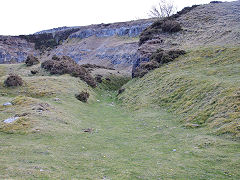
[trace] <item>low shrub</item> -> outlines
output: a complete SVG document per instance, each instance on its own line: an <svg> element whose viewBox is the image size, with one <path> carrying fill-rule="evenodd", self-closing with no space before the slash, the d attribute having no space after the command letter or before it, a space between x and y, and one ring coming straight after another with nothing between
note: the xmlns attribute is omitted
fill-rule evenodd
<svg viewBox="0 0 240 180"><path fill-rule="evenodd" d="M178 21L170 20L166 20L168 21L164 21L162 24L162 31L164 32L173 33L178 32L182 30L180 23L176 22Z"/></svg>
<svg viewBox="0 0 240 180"><path fill-rule="evenodd" d="M164 51L163 49L159 49L151 55L150 59L151 61L155 61L161 64L164 64L172 61L177 58L181 55L183 55L187 53L183 50L174 50Z"/></svg>
<svg viewBox="0 0 240 180"><path fill-rule="evenodd" d="M10 74L8 78L4 81L4 85L7 87L11 87L22 86L23 85L23 81L21 77L15 74Z"/></svg>
<svg viewBox="0 0 240 180"><path fill-rule="evenodd" d="M221 1L212 1L209 3L213 4L224 3Z"/></svg>
<svg viewBox="0 0 240 180"><path fill-rule="evenodd" d="M159 68L159 63L155 61L151 61L149 62L143 62L140 66L141 69L147 69L148 71L153 70L157 68Z"/></svg>
<svg viewBox="0 0 240 180"><path fill-rule="evenodd" d="M37 57L33 56L34 55L29 55L26 60L25 63L28 67L29 66L35 65L40 63Z"/></svg>
<svg viewBox="0 0 240 180"><path fill-rule="evenodd" d="M178 18L183 15L186 14L194 9L199 6L201 5L194 5L191 7L186 7L184 8L180 11L175 14L174 14L168 18L173 19L174 19Z"/></svg>
<svg viewBox="0 0 240 180"><path fill-rule="evenodd" d="M97 81L95 82L102 83L102 75L98 75L100 74L96 75L95 80Z"/></svg>
<svg viewBox="0 0 240 180"><path fill-rule="evenodd" d="M82 102L87 102L87 101L89 97L91 95L87 92L82 91L81 93L75 95L76 98Z"/></svg>
<svg viewBox="0 0 240 180"><path fill-rule="evenodd" d="M40 73L36 70L31 70L31 74L36 75L34 74Z"/></svg>
<svg viewBox="0 0 240 180"><path fill-rule="evenodd" d="M92 87L96 87L96 83L94 79L86 69L76 63L74 60L67 56L64 56L60 58L54 56L54 60L48 60L42 63L41 66L41 67L50 72L50 74L58 74L60 75L65 74L69 74L75 77L79 77L81 80L85 81L88 85Z"/></svg>
<svg viewBox="0 0 240 180"><path fill-rule="evenodd" d="M152 39L158 35L159 33L164 32L173 33L178 32L182 30L180 23L179 23L171 18L166 18L162 20L158 20L153 23L153 24L143 31L140 35L139 45L141 45L145 43L147 41Z"/></svg>
<svg viewBox="0 0 240 180"><path fill-rule="evenodd" d="M111 81L111 79L109 78L104 78L108 81Z"/></svg>

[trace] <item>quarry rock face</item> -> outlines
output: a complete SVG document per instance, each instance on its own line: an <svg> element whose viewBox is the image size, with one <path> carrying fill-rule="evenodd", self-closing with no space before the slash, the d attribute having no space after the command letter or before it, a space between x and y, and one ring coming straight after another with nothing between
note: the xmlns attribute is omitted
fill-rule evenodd
<svg viewBox="0 0 240 180"><path fill-rule="evenodd" d="M94 29L90 28L89 29L81 30L69 36L70 39L77 38L83 39L91 36L95 36L99 38L101 37L105 37L118 36L122 36L135 37L139 36L142 31L148 27L152 23L148 23L144 24L135 25L128 27L127 25L120 27L110 27L102 28L102 27Z"/></svg>
<svg viewBox="0 0 240 180"><path fill-rule="evenodd" d="M80 64L90 63L94 64L103 65L116 68L128 68L129 71L132 65L138 57L137 48L138 50L138 40L137 38L143 30L153 23L153 19L149 19L145 20L141 20L108 24L102 24L79 27L64 27L41 31L31 35L26 35L14 37L0 37L0 63L22 62L26 60L27 56L30 54L37 56L41 54L44 59L55 55L61 56L66 55L70 57ZM5 40L8 44L4 44Z"/></svg>
<svg viewBox="0 0 240 180"><path fill-rule="evenodd" d="M63 56L69 56L80 64L86 64L88 63L107 66L117 69L122 69L130 72L135 70L142 62L149 61L149 57L159 48L166 50L173 49L181 49L185 50L205 45L214 46L223 46L226 44L240 44L240 1L234 1L235 2L212 3L191 8L186 8L180 13L173 16L174 20L181 25L182 31L170 33L162 30L158 31L152 31L151 38L146 40L139 47L139 38L144 30L150 26L157 19L149 19L115 23L109 24L101 24L85 26L65 27L51 29L38 32L32 35L14 36L0 36L0 63L13 63L25 61L29 54L40 57L40 62L50 58L54 55Z"/></svg>
<svg viewBox="0 0 240 180"><path fill-rule="evenodd" d="M30 43L25 40L21 39L17 37L5 36L0 36L0 63L12 63L21 62L25 61L28 55L29 54L33 54L37 55L39 53L35 50L34 45L35 44Z"/></svg>

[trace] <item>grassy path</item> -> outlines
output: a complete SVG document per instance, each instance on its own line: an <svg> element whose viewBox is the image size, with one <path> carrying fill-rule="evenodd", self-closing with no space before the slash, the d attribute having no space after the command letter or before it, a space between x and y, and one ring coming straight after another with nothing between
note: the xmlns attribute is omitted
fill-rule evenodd
<svg viewBox="0 0 240 180"><path fill-rule="evenodd" d="M37 178L48 179L240 179L239 167L240 158L239 150L240 148L239 143L233 141L207 135L207 129L186 129L181 126L177 117L157 108L149 107L133 113L124 111L114 100L109 94L104 94L98 98L101 101L84 106L75 104L73 99L69 98L65 99L63 104L54 104L59 108L69 113L69 118L66 125L67 129L63 129L56 127L53 132L39 133L25 135L0 133L0 179L33 179ZM93 128L92 133L82 132L87 128ZM53 103L49 98L48 103Z"/></svg>

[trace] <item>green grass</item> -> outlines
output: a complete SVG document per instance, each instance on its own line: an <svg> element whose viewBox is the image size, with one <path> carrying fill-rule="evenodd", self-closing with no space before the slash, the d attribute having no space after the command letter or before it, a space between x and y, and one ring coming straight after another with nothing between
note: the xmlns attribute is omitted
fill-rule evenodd
<svg viewBox="0 0 240 180"><path fill-rule="evenodd" d="M165 65L158 69L148 74L141 79L136 79L130 82L125 86L126 90L120 97L126 107L134 110L145 108L151 103L164 108L170 112L182 117L179 119L188 126L191 124L196 124L200 126L207 126L211 128L210 131L213 131L218 134L229 134L240 138L240 125L239 121L240 117L240 56L240 50L239 46L234 48L209 48L198 50L191 50L187 55L180 58L175 62Z"/></svg>
<svg viewBox="0 0 240 180"><path fill-rule="evenodd" d="M6 88L0 84L0 104L10 101L15 104L10 107L0 107L0 179L239 179L240 146L239 142L209 133L209 127L195 129L183 127L184 116L165 110L153 96L143 96L154 91L151 85L160 81L159 79L147 81L147 77L152 77L151 73L142 79L144 83L140 84L140 80L132 80L125 86L126 90L120 97L122 102L117 99L115 90L127 79L114 77L115 81L105 82L98 89L94 90L78 79L67 75L61 76L49 76L42 71L38 77L29 75L29 69L22 65L0 65L5 67L6 71L0 78L0 83L6 78L9 71L16 71L24 78L24 87L12 88ZM25 112L29 114L11 127L4 128L3 120L16 114ZM82 103L73 96L81 90L86 90L91 93L89 103ZM42 104L47 109L39 113L35 110ZM91 134L82 131L88 128L92 128ZM22 121L27 122L27 127L21 128ZM141 84L141 88L133 92ZM54 99L60 97L60 102ZM190 58L190 54L184 58Z"/></svg>

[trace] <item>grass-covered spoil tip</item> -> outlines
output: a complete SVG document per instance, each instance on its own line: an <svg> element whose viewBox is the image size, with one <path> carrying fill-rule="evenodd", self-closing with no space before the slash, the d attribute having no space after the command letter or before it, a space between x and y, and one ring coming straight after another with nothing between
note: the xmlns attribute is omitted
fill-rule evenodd
<svg viewBox="0 0 240 180"><path fill-rule="evenodd" d="M87 70L79 65L71 58L67 56L63 56L60 58L56 56L53 56L52 60L48 60L42 63L41 66L44 69L50 72L50 74L58 74L60 75L65 74L69 74L73 76L74 77L78 77L82 80L84 81L90 86L94 88L96 87L96 83L94 79Z"/></svg>
<svg viewBox="0 0 240 180"><path fill-rule="evenodd" d="M26 60L25 63L27 66L32 66L40 63L37 57L33 56L34 55L29 55Z"/></svg>
<svg viewBox="0 0 240 180"><path fill-rule="evenodd" d="M4 81L4 85L7 87L13 87L22 86L23 85L23 81L21 77L15 74L10 74L6 80Z"/></svg>
<svg viewBox="0 0 240 180"><path fill-rule="evenodd" d="M75 96L79 101L84 102L86 103L90 95L88 92L84 91L83 91L80 93L75 95Z"/></svg>

